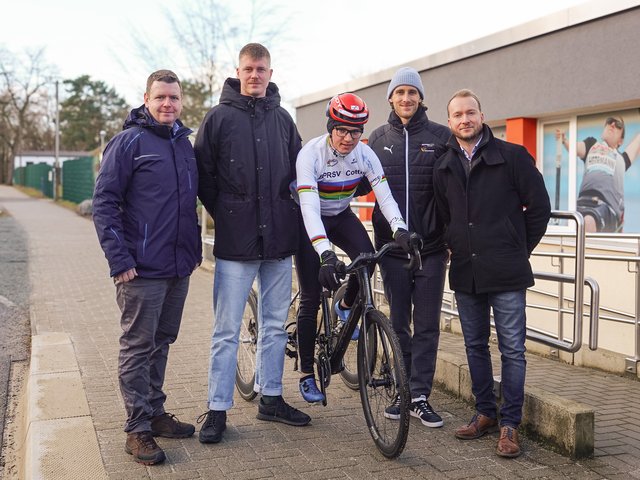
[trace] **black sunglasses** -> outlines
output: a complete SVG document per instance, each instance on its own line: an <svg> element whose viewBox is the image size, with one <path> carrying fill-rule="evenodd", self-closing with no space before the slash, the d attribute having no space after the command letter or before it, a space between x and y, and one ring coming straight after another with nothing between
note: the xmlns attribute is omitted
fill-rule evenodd
<svg viewBox="0 0 640 480"><path fill-rule="evenodd" d="M623 121L614 117L608 117L606 120L605 125L609 125L613 124L616 128L622 130L624 129L624 125Z"/></svg>

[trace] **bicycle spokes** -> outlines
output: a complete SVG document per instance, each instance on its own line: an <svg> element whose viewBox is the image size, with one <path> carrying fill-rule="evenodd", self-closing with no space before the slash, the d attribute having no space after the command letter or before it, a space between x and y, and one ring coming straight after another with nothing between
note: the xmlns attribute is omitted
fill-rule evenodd
<svg viewBox="0 0 640 480"><path fill-rule="evenodd" d="M401 453L405 445L409 426L409 389L398 341L390 326L389 320L380 312L375 310L367 313L358 347L358 368L361 398L365 417L371 434L377 446L386 457L393 458ZM386 411L399 401L398 414L393 416L385 415Z"/></svg>

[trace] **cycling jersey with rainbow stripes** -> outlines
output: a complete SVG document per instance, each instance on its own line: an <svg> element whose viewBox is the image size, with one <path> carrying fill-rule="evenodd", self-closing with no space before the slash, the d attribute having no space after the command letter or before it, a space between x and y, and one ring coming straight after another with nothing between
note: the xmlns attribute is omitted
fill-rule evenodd
<svg viewBox="0 0 640 480"><path fill-rule="evenodd" d="M297 187L305 228L318 254L330 249L331 246L322 223L321 216L334 216L349 208L349 204L362 177L366 176L372 187L378 203L384 216L389 222L393 232L400 228L407 228L386 181L379 159L370 147L360 141L346 157L339 154L329 144L329 135L326 134L308 141L299 153L296 161Z"/></svg>

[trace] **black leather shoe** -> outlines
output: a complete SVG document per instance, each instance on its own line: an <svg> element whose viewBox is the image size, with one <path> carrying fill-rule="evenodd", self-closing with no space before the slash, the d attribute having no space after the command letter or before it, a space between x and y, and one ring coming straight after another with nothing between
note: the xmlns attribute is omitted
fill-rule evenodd
<svg viewBox="0 0 640 480"><path fill-rule="evenodd" d="M197 423L200 423L204 421L199 433L199 441L202 443L218 443L222 440L222 435L226 428L226 411L218 411L210 410L203 414L197 419Z"/></svg>
<svg viewBox="0 0 640 480"><path fill-rule="evenodd" d="M281 396L278 396L276 400L273 404L266 404L262 398L260 400L258 410L257 418L261 420L278 422L294 426L305 426L311 421L311 417L299 410L287 404Z"/></svg>

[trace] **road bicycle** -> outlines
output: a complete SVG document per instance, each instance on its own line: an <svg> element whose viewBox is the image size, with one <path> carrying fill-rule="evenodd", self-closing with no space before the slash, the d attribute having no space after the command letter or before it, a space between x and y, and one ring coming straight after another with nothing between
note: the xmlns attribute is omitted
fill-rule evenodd
<svg viewBox="0 0 640 480"><path fill-rule="evenodd" d="M323 405L327 404L327 391L332 375L340 373L347 386L359 389L365 420L376 447L388 458L395 458L403 451L408 435L410 416L409 412L410 398L409 386L399 342L388 318L375 307L370 275L381 258L392 249L399 247L393 242L385 245L378 252L361 254L345 268L344 275L355 274L360 284L358 294L346 323L337 321L333 306L344 293L344 284L332 299L329 291L323 291L321 306L321 317L316 338L315 360L320 388L325 397ZM252 400L257 395L253 390L255 376L255 356L258 338L257 305L256 293L252 291L248 299L241 329L236 376L236 386L243 399ZM287 325L289 340L286 351L287 356L297 359L297 348L294 317ZM387 419L384 415L385 408L397 401L400 409L400 420ZM357 343L355 367L345 365L345 354ZM415 252L408 267L415 268L421 257ZM361 328L358 340L354 342L350 339L357 325ZM295 294L292 305L298 300ZM355 374L358 383L353 382Z"/></svg>
<svg viewBox="0 0 640 480"><path fill-rule="evenodd" d="M252 401L257 395L253 388L255 381L255 360L257 345L258 326L257 321L257 293L253 288L250 293L246 304L239 338L238 357L236 372L236 387L243 400ZM292 358L294 362L293 370L298 371L297 336L297 316L300 292L296 291L293 295L290 303L288 317L285 327L287 334L287 345L285 353L287 357ZM347 348L343 358L344 369L340 372L340 378L346 386L353 390L358 390L357 360L357 339L351 341ZM343 323L339 321L335 311L335 304L342 299L347 285L345 281L331 297L330 320L331 330L337 334L338 330L343 327Z"/></svg>

